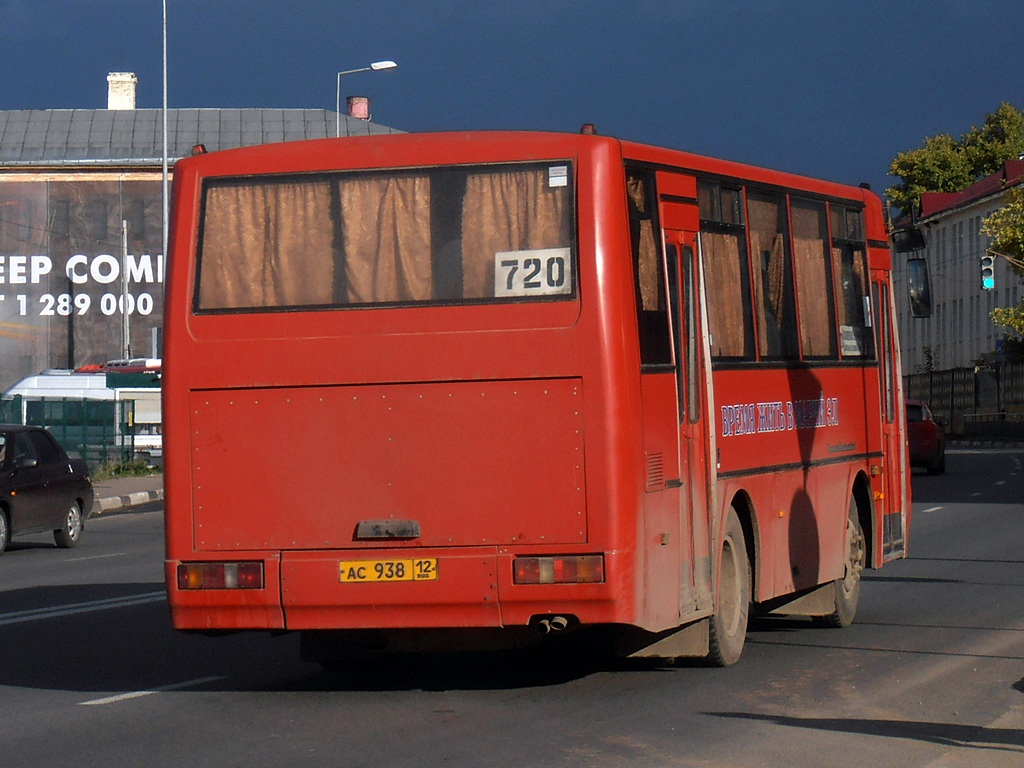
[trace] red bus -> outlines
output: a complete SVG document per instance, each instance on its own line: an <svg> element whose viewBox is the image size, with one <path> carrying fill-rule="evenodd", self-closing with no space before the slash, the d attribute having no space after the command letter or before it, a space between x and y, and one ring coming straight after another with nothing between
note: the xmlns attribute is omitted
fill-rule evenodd
<svg viewBox="0 0 1024 768"><path fill-rule="evenodd" d="M702 655L723 666L740 658L750 610L812 616L835 627L850 624L857 608L861 571L905 555L910 495L888 239L880 201L871 191L595 135L472 132L317 140L223 151L182 159L175 168L164 364L167 583L174 624L179 630L300 630L307 656L327 658L355 646L391 650L506 645L589 630L625 655Z"/></svg>

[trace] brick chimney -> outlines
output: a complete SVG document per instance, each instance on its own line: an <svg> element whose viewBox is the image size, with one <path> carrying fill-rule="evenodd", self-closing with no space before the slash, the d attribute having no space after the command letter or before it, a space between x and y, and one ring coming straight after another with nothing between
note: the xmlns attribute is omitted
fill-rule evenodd
<svg viewBox="0 0 1024 768"><path fill-rule="evenodd" d="M108 89L108 110L134 110L136 106L136 90L138 79L135 73L125 72L112 72L107 75Z"/></svg>
<svg viewBox="0 0 1024 768"><path fill-rule="evenodd" d="M349 96L347 99L347 113L349 117L366 121L371 120L370 111L370 101L368 97L354 96Z"/></svg>

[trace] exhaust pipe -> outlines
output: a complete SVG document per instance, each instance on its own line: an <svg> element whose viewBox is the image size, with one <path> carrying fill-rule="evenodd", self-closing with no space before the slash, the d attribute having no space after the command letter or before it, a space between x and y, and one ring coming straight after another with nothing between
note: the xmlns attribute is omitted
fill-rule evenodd
<svg viewBox="0 0 1024 768"><path fill-rule="evenodd" d="M555 634L562 632L568 629L571 623L569 618L561 615L544 617L533 622L542 635Z"/></svg>

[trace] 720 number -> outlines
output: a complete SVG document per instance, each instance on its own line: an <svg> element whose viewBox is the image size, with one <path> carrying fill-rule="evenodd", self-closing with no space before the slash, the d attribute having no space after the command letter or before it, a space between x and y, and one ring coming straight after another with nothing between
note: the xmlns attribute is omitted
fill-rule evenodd
<svg viewBox="0 0 1024 768"><path fill-rule="evenodd" d="M569 248L555 248L524 251L500 252L495 255L495 284L494 288L496 297L516 297L542 295L558 295L571 294L573 287L571 276L572 263Z"/></svg>

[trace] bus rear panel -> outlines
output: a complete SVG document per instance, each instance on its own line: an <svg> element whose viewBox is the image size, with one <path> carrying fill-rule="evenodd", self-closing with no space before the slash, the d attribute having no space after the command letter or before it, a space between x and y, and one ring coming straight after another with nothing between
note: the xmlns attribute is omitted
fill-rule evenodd
<svg viewBox="0 0 1024 768"><path fill-rule="evenodd" d="M891 303L880 204L862 190L591 136L498 133L386 136L262 146L187 158L176 165L163 375L168 592L176 628L197 631L253 629L369 634L416 647L415 637L446 648L473 634L511 643L580 628L621 629L626 653L653 646L673 656L684 647L728 664L739 657L748 602L836 616L859 584L859 570L904 553L909 510L896 349L880 321ZM707 218L707 184L737 189L736 225ZM775 242L758 246L759 194L781 201ZM760 316L781 317L783 304L792 308L795 333L787 348ZM730 317L722 276L741 262L739 310ZM856 213L868 225L851 240L831 222L838 211ZM805 235L801 206L818 211L822 235ZM831 296L822 316L798 302L818 292ZM823 264L801 272L808 248ZM658 646L682 628L687 642ZM800 332L803 325L826 323L823 333Z"/></svg>

